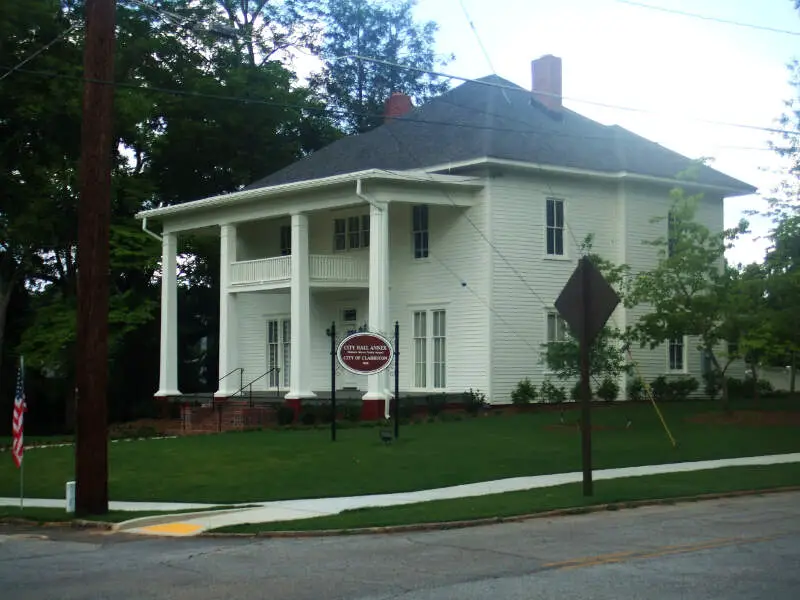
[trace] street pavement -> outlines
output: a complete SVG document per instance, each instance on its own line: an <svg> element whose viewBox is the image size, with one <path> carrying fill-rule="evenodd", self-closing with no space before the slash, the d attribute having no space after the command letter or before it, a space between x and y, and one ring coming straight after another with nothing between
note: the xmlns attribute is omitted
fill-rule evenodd
<svg viewBox="0 0 800 600"><path fill-rule="evenodd" d="M800 492L782 493L552 518L456 530L403 534L294 539L145 537L121 533L59 529L24 529L0 524L0 597L4 600L100 600L207 600L229 598L268 598L272 600L464 600L494 598L506 600L554 599L741 600L796 600L800 583Z"/></svg>

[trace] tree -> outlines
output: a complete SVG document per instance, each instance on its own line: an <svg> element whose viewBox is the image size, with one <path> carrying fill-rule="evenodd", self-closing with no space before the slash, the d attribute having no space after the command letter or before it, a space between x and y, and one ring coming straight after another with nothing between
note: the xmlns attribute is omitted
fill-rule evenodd
<svg viewBox="0 0 800 600"><path fill-rule="evenodd" d="M627 337L625 332L615 326L607 324L594 339L590 347L590 373L593 378L618 378L621 374L630 372L631 366L627 362L625 349ZM580 349L578 339L569 334L564 340L542 344L544 352L541 361L560 379L574 379L580 377ZM586 256L615 290L620 298L624 299L628 293L627 286L629 267L625 265L616 265L592 251L594 235L590 234L583 241L580 248L581 254Z"/></svg>
<svg viewBox="0 0 800 600"><path fill-rule="evenodd" d="M436 76L426 73L446 64L448 60L438 60L434 50L437 25L433 22L415 23L412 12L418 0L403 0L392 3L376 0L327 0L319 14L326 25L321 54L324 66L321 72L310 79L313 86L322 92L329 105L339 111L339 121L348 133L364 132L381 124L385 100L394 92L406 93L416 105L446 91L450 85ZM367 57L400 65L404 68L358 59L353 56Z"/></svg>
<svg viewBox="0 0 800 600"><path fill-rule="evenodd" d="M748 224L743 220L734 228L715 233L695 219L697 205L703 194L687 196L683 189L677 187L671 191L672 206L668 217L655 217L651 222L658 222L669 218L668 235L643 242L657 249L658 263L655 268L639 273L632 282L630 294L625 305L648 304L648 312L641 316L631 332L642 347L649 345L651 349L672 339L690 336L698 338L701 350L706 352L711 363L712 373L722 384L723 407L728 410L729 404L725 374L729 366L740 355L736 344L730 344L724 349L720 347L724 342L734 341L740 328L737 300L738 291L736 270L725 262L724 254L739 235L746 232Z"/></svg>

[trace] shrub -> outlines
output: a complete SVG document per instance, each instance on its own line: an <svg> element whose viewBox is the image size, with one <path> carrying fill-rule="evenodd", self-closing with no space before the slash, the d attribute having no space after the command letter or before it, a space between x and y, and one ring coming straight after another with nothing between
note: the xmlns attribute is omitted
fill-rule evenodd
<svg viewBox="0 0 800 600"><path fill-rule="evenodd" d="M410 420L414 414L415 403L413 398L408 397L404 398L401 397L399 401L398 411L400 420L405 419Z"/></svg>
<svg viewBox="0 0 800 600"><path fill-rule="evenodd" d="M444 409L446 402L446 397L443 393L438 395L430 395L426 396L426 403L428 415L432 417L436 417Z"/></svg>
<svg viewBox="0 0 800 600"><path fill-rule="evenodd" d="M711 370L703 374L704 386L704 392L709 399L715 399L721 391L721 378L716 371Z"/></svg>
<svg viewBox="0 0 800 600"><path fill-rule="evenodd" d="M486 396L479 390L474 390L471 388L466 392L464 394L464 408L467 413L471 415L476 415L479 411L479 410L487 405Z"/></svg>
<svg viewBox="0 0 800 600"><path fill-rule="evenodd" d="M541 386L541 394L542 402L551 403L563 403L566 399L566 393L563 387L558 387L548 380L545 380Z"/></svg>
<svg viewBox="0 0 800 600"><path fill-rule="evenodd" d="M306 410L301 413L300 419L301 423L308 426L314 425L317 419L316 413L312 410Z"/></svg>
<svg viewBox="0 0 800 600"><path fill-rule="evenodd" d="M602 382L597 391L597 395L602 399L608 402L616 400L619 393L619 384L614 380L607 377Z"/></svg>
<svg viewBox="0 0 800 600"><path fill-rule="evenodd" d="M293 408L286 406L279 406L277 412L277 418L278 424L282 426L289 425L293 423L295 414Z"/></svg>
<svg viewBox="0 0 800 600"><path fill-rule="evenodd" d="M682 377L679 379L671 381L662 375L656 378L651 384L653 395L656 401L672 401L685 399L699 388L699 382L694 377Z"/></svg>
<svg viewBox="0 0 800 600"><path fill-rule="evenodd" d="M637 377L632 380L628 386L627 394L628 400L635 401L640 401L645 399L646 395L643 380Z"/></svg>
<svg viewBox="0 0 800 600"><path fill-rule="evenodd" d="M581 388L581 382L577 381L572 387L570 391L570 396L571 400L576 401L576 402L581 400L582 393Z"/></svg>
<svg viewBox="0 0 800 600"><path fill-rule="evenodd" d="M699 389L699 383L697 379L693 377L683 377L670 383L673 391L674 399L679 400L685 399Z"/></svg>
<svg viewBox="0 0 800 600"><path fill-rule="evenodd" d="M536 401L537 397L536 387L531 383L530 379L526 377L525 379L519 382L516 387L511 393L511 399L513 404L517 405L528 404Z"/></svg>
<svg viewBox="0 0 800 600"><path fill-rule="evenodd" d="M348 402L344 404L342 412L344 419L351 422L358 422L361 417L361 407L360 403Z"/></svg>

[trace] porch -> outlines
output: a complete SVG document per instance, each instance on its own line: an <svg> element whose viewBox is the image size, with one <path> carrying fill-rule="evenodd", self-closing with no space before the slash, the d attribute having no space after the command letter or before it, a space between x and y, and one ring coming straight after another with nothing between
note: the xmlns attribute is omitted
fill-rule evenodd
<svg viewBox="0 0 800 600"><path fill-rule="evenodd" d="M292 269L292 255L231 262L230 289L238 291L248 291L274 289L290 286ZM369 261L351 256L310 254L308 258L309 285L313 287L369 287Z"/></svg>

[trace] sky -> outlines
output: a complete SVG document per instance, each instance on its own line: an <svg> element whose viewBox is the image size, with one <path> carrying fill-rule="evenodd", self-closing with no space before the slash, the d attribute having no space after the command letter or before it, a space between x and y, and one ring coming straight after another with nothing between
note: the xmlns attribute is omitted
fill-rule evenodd
<svg viewBox="0 0 800 600"><path fill-rule="evenodd" d="M775 154L767 149L769 132L704 123L709 120L776 128L784 101L792 97L787 62L800 56L800 36L742 27L630 5L620 0L418 0L416 18L438 22L437 52L455 54L455 59L440 70L462 77L476 78L495 73L528 89L531 84L530 61L548 53L562 58L564 106L603 123L619 125L692 158L713 157L712 167L759 188L759 194L725 200L725 226L734 226L744 215L742 211L766 207L764 200L779 180L774 172L780 165ZM641 0L645 4L800 33L800 17L791 0ZM726 256L732 263L760 261L768 244L769 220L748 216L752 233L742 238ZM646 110L639 112L593 106L585 100ZM469 24L467 13L475 27L486 54Z"/></svg>

